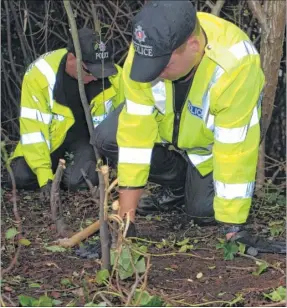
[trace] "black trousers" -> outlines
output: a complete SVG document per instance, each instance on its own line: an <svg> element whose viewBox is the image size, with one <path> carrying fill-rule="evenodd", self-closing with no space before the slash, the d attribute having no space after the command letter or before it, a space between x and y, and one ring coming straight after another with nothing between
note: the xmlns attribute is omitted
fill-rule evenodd
<svg viewBox="0 0 287 308"><path fill-rule="evenodd" d="M79 140L68 145L64 143L64 144L51 154L52 168L53 172L55 172L60 158L66 159L66 168L63 174L62 182L61 184L62 188L74 191L82 188L86 188L87 186L80 170L82 168L86 173L93 184L98 186L98 176L96 170L96 161L93 149L88 140L86 137L86 140ZM12 170L15 177L16 185L17 189L24 189L31 190L39 187L36 176L30 168L23 157L19 157L12 160L11 165ZM8 178L8 186L11 186L10 180Z"/></svg>
<svg viewBox="0 0 287 308"><path fill-rule="evenodd" d="M214 194L213 177L212 172L203 178L195 167L189 162L188 158L178 152L173 150L169 150L168 145L159 144L155 144L152 153L150 172L148 180L157 184L176 188L181 187L185 187L185 207L187 215L191 218L209 218L214 216L213 203ZM91 139L91 143L96 145L100 154L110 159L116 164L118 160L118 147L116 139L116 135L118 124L118 118L123 106L120 106L107 117L96 129Z"/></svg>

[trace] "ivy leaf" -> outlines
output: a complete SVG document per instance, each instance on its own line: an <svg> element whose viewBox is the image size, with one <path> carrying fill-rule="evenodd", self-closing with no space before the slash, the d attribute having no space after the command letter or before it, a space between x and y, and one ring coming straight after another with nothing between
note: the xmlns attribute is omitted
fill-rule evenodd
<svg viewBox="0 0 287 308"><path fill-rule="evenodd" d="M277 288L277 289L270 293L269 294L263 293L264 297L268 298L273 301L276 302L277 302L281 301L286 300L286 288L281 286Z"/></svg>
<svg viewBox="0 0 287 308"><path fill-rule="evenodd" d="M252 272L252 275L257 276L258 276L268 268L268 264L265 262L256 261L256 263L258 266L256 270L257 271Z"/></svg>
<svg viewBox="0 0 287 308"><path fill-rule="evenodd" d="M25 238L21 238L19 241L19 245L20 244L24 246L28 246L32 243L27 239Z"/></svg>
<svg viewBox="0 0 287 308"><path fill-rule="evenodd" d="M16 228L12 227L14 228L11 228L7 230L5 235L6 239L11 239L13 238L19 233Z"/></svg>
<svg viewBox="0 0 287 308"><path fill-rule="evenodd" d="M144 258L141 258L135 265L136 270L140 273L144 273L146 269L145 262Z"/></svg>
<svg viewBox="0 0 287 308"><path fill-rule="evenodd" d="M43 295L45 296L41 296L39 299L37 304L39 304L36 306L41 307L51 307L53 306L53 302L51 298L47 296Z"/></svg>
<svg viewBox="0 0 287 308"><path fill-rule="evenodd" d="M105 282L106 282L110 275L109 276L109 271L106 269L105 269L98 271L96 274L96 283L100 285L101 285Z"/></svg>
<svg viewBox="0 0 287 308"><path fill-rule="evenodd" d="M238 247L236 243L232 242L228 242L225 247L224 250L224 259L227 260L232 260L234 259L234 255L238 252Z"/></svg>
<svg viewBox="0 0 287 308"><path fill-rule="evenodd" d="M22 307L30 307L32 306L34 301L35 301L35 298L31 297L32 296L21 295L19 296L18 297L19 301Z"/></svg>
<svg viewBox="0 0 287 308"><path fill-rule="evenodd" d="M239 249L236 243L235 242L219 241L221 242L216 245L216 249L223 249L224 251L224 260L232 260L234 259L234 255L238 252Z"/></svg>
<svg viewBox="0 0 287 308"><path fill-rule="evenodd" d="M163 301L157 296L150 296L148 292L147 291L143 291L143 293L141 290L137 289L135 293L134 300L134 304L138 303L138 306L145 307L162 307L163 303Z"/></svg>

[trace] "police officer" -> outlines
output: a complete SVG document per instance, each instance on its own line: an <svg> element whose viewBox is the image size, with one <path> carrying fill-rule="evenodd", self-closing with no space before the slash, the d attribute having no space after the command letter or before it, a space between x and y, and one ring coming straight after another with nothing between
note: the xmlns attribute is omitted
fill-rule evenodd
<svg viewBox="0 0 287 308"><path fill-rule="evenodd" d="M47 53L41 56L29 66L24 76L21 94L20 123L20 140L11 159L11 165L15 176L17 189L34 189L40 186L43 198L47 198L50 194L51 183L60 157L67 160L67 167L63 175L63 186L70 190L76 190L86 185L80 170L82 167L94 185L98 185L95 156L92 147L89 143L90 138L87 124L79 93L77 77L77 67L75 51L72 41L70 41L68 48L59 49ZM90 104L91 114L94 126L97 127L106 117L108 113L124 101L121 79L122 68L112 62L112 55L111 44L101 39L99 34L88 28L81 28L79 32L79 38L82 55L83 80L87 97Z"/></svg>
<svg viewBox="0 0 287 308"><path fill-rule="evenodd" d="M116 110L102 127L96 129L94 142L102 153L118 163L118 177L120 189L120 215L125 218L127 213L134 222L137 206L142 211L173 205L185 204L186 216L200 224L219 223L227 239L237 240L260 251L285 252L285 243L271 243L254 236L249 235L244 228L250 209L254 187L260 137L261 96L265 80L261 67L259 54L246 34L235 25L220 18L206 13L197 13L190 1L175 1L153 0L146 3L133 20L133 40L123 70L123 75L126 103L123 109ZM161 198L157 195L140 199L144 188L148 180L167 187L169 191Z"/></svg>

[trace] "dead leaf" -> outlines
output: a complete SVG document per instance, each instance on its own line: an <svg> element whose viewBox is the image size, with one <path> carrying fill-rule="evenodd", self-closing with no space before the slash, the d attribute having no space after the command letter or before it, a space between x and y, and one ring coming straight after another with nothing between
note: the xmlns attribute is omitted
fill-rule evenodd
<svg viewBox="0 0 287 308"><path fill-rule="evenodd" d="M84 293L83 288L80 288L70 291L75 295L79 297L83 297L84 295Z"/></svg>
<svg viewBox="0 0 287 308"><path fill-rule="evenodd" d="M61 294L60 293L56 291L52 291L51 293L51 297L55 298L56 299L60 298L61 296Z"/></svg>
<svg viewBox="0 0 287 308"><path fill-rule="evenodd" d="M6 285L3 289L5 290L3 291L9 292L13 292L15 291L11 288L7 286Z"/></svg>
<svg viewBox="0 0 287 308"><path fill-rule="evenodd" d="M53 266L60 270L60 268L56 263L52 262L45 262L45 266L46 265L49 267Z"/></svg>

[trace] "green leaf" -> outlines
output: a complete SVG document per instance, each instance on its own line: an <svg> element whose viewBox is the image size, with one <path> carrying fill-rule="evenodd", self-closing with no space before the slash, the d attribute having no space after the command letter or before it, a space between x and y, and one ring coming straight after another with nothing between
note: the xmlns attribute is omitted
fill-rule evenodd
<svg viewBox="0 0 287 308"><path fill-rule="evenodd" d="M139 305L137 306L146 307L162 307L163 303L163 301L157 296L150 296L148 292L146 291L142 291L138 289L137 289L135 293L134 299L133 303Z"/></svg>
<svg viewBox="0 0 287 308"><path fill-rule="evenodd" d="M22 238L19 240L19 244L23 245L24 246L29 246L31 243L28 239Z"/></svg>
<svg viewBox="0 0 287 308"><path fill-rule="evenodd" d="M62 303L62 301L54 299L52 301L53 306L61 305Z"/></svg>
<svg viewBox="0 0 287 308"><path fill-rule="evenodd" d="M268 268L268 264L267 263L263 261L263 262L256 261L256 263L258 266L256 271L252 272L252 275L258 276Z"/></svg>
<svg viewBox="0 0 287 308"><path fill-rule="evenodd" d="M65 252L66 250L66 248L58 246L54 245L56 246L44 246L44 248L50 251L55 252Z"/></svg>
<svg viewBox="0 0 287 308"><path fill-rule="evenodd" d="M191 238L185 238L185 239L181 241L176 243L177 246L183 246L189 243L190 239Z"/></svg>
<svg viewBox="0 0 287 308"><path fill-rule="evenodd" d="M187 246L189 245L184 245L180 247L179 252L183 252L183 253L187 251Z"/></svg>
<svg viewBox="0 0 287 308"><path fill-rule="evenodd" d="M142 258L135 264L135 267L139 274L140 273L144 273L146 269L145 263L145 259L143 258Z"/></svg>
<svg viewBox="0 0 287 308"><path fill-rule="evenodd" d="M134 267L133 267L131 262L133 261L133 263L138 272L140 272L140 273L145 271L145 261L141 253L146 253L147 249L147 247L143 245L143 246L138 247L135 245L137 252L131 251L130 250L128 246L123 246L121 253L118 260L118 266L119 276L121 280L123 280L127 278L132 277L134 273ZM117 250L111 250L111 263L113 266L118 252Z"/></svg>
<svg viewBox="0 0 287 308"><path fill-rule="evenodd" d="M64 279L61 279L60 283L62 284L60 285L69 286L71 285L71 281L67 278L62 278Z"/></svg>
<svg viewBox="0 0 287 308"><path fill-rule="evenodd" d="M12 227L14 228L11 228L7 230L5 235L6 239L11 239L13 238L19 233L16 228Z"/></svg>
<svg viewBox="0 0 287 308"><path fill-rule="evenodd" d="M105 282L106 282L110 275L108 270L106 269L105 269L98 271L96 274L96 283L100 285L101 285Z"/></svg>
<svg viewBox="0 0 287 308"><path fill-rule="evenodd" d="M232 260L234 259L234 255L238 252L238 247L236 243L232 242L228 242L224 248L224 259L227 260Z"/></svg>
<svg viewBox="0 0 287 308"><path fill-rule="evenodd" d="M216 245L216 249L223 249L224 251L224 260L232 260L234 259L234 255L238 252L239 249L236 243L235 242L223 241L221 239L217 239L221 242Z"/></svg>
<svg viewBox="0 0 287 308"><path fill-rule="evenodd" d="M281 301L286 300L286 288L281 286L277 288L277 289L270 293L269 294L263 293L264 295L264 297L268 298L273 301L276 302L277 302Z"/></svg>
<svg viewBox="0 0 287 308"><path fill-rule="evenodd" d="M19 296L18 297L19 301L22 307L31 307L33 303L34 300L35 302L35 298L31 297L32 296L21 295Z"/></svg>
<svg viewBox="0 0 287 308"><path fill-rule="evenodd" d="M268 224L269 225L269 229L271 234L271 236L275 237L279 235L283 232L285 228L284 227L284 221L280 220L281 221L273 221Z"/></svg>
<svg viewBox="0 0 287 308"><path fill-rule="evenodd" d="M38 301L38 307L51 307L53 306L53 302L51 298L45 295L43 296L41 296Z"/></svg>
<svg viewBox="0 0 287 308"><path fill-rule="evenodd" d="M151 221L152 220L152 216L153 215L149 214L144 218L148 221Z"/></svg>
<svg viewBox="0 0 287 308"><path fill-rule="evenodd" d="M41 288L41 285L37 283L31 283L30 285L29 283L29 288Z"/></svg>
<svg viewBox="0 0 287 308"><path fill-rule="evenodd" d="M242 243L239 242L239 252L243 254L245 253L246 245Z"/></svg>

